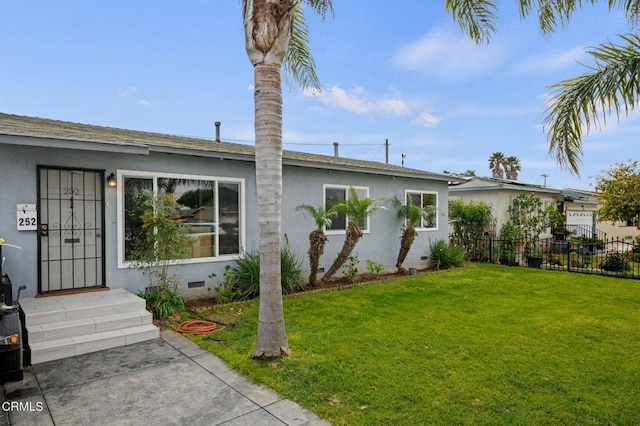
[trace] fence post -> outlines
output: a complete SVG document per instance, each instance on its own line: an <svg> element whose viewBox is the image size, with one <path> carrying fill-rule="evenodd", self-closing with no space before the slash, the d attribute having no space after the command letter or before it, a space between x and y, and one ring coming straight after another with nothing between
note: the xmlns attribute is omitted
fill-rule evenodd
<svg viewBox="0 0 640 426"><path fill-rule="evenodd" d="M571 260L570 256L571 252L571 244L572 244L569 239L566 239L566 249L567 261L566 259L567 265L567 271L570 272L571 272Z"/></svg>

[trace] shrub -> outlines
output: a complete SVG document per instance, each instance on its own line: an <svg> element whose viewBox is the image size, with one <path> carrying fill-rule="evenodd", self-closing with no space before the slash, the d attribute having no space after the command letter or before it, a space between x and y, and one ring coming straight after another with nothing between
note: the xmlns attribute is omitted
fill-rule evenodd
<svg viewBox="0 0 640 426"><path fill-rule="evenodd" d="M463 266L466 260L464 248L456 245L449 245L445 240L439 240L430 243L430 253L428 267L435 270L448 269Z"/></svg>
<svg viewBox="0 0 640 426"><path fill-rule="evenodd" d="M367 270L371 273L377 274L381 273L384 269L384 266L378 262L370 260L366 260L367 266Z"/></svg>
<svg viewBox="0 0 640 426"><path fill-rule="evenodd" d="M606 254L605 259L601 264L600 262L600 268L606 271L615 272L621 272L630 270L630 265L624 254L617 251L611 251Z"/></svg>
<svg viewBox="0 0 640 426"><path fill-rule="evenodd" d="M222 284L216 288L222 298L226 299L223 301L252 299L259 296L260 278L260 258L258 252L246 252L243 256L235 259L232 264L225 267L224 279ZM291 293L302 289L302 263L292 251L288 247L282 249L280 254L281 262L281 282L283 294Z"/></svg>
<svg viewBox="0 0 640 426"><path fill-rule="evenodd" d="M153 313L155 319L163 319L177 313L181 312L185 310L185 304L183 296L181 295L177 283L170 281L164 284L147 288L143 291L138 291L138 296L145 300L147 309Z"/></svg>
<svg viewBox="0 0 640 426"><path fill-rule="evenodd" d="M569 257L569 263L571 267L578 268L587 268L591 266L592 256L589 254L583 254L571 253Z"/></svg>
<svg viewBox="0 0 640 426"><path fill-rule="evenodd" d="M346 261L342 267L343 274L351 283L355 278L359 272L358 268L359 260L357 253L349 256Z"/></svg>

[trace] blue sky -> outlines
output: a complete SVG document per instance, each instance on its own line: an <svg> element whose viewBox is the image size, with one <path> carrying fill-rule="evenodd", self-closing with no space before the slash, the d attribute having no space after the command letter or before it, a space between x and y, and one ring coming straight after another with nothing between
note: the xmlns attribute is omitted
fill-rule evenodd
<svg viewBox="0 0 640 426"><path fill-rule="evenodd" d="M582 64L592 64L583 50L630 31L620 12L609 13L605 4L587 7L574 16L570 24L549 37L542 36L534 19L520 20L514 2L501 2L498 30L489 45L474 45L444 11L444 1L406 0L392 3L378 0L334 0L335 15L322 22L308 11L312 48L323 87L323 93L284 87L284 149L333 155L333 141L339 142L341 156L384 162L384 140L390 139L390 163L400 164L405 153L405 166L437 172L473 169L480 175L490 175L487 159L495 150L518 157L523 163L519 181L542 184L546 173L548 186L590 189L591 177L614 163L640 159L640 115L636 113L618 123L614 117L604 128L584 138L584 165L579 178L561 170L547 154L547 139L541 127L550 84L586 71ZM214 138L214 121L222 121L222 140L253 144L253 70L246 56L239 0L122 0L102 1L78 0L5 0L0 3L0 112L180 135Z"/></svg>

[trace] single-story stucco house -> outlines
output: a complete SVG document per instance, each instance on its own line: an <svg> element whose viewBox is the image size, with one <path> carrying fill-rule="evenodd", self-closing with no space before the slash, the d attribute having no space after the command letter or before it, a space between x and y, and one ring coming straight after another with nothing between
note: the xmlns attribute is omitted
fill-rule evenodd
<svg viewBox="0 0 640 426"><path fill-rule="evenodd" d="M160 335L143 300L134 294L145 287L148 279L132 264L136 257L135 244L140 239L141 223L134 206L142 190L175 194L184 209L180 212L192 237L188 258L171 267L169 273L181 281L180 290L185 297L212 296L223 275L224 267L245 252L258 249L254 147L241 144L103 127L0 113L0 232L2 255L6 260L0 270L13 281L2 285L3 293L12 288L14 299L18 285L26 286L19 301L25 317L23 334L25 361L35 364L156 338ZM320 206L334 199L346 199L352 186L360 197L374 198L383 204L393 196L436 207L438 212L421 223L419 234L405 263L406 267L424 266L430 240L447 239L448 176L388 164L298 152L284 151L283 156L282 237L308 270L308 236L316 224L295 208L302 204ZM393 270L400 244L402 222L392 209L375 213L363 226L365 235L355 249L364 271L368 259ZM330 237L319 267L328 269L343 244L347 220L338 218L326 232Z"/></svg>
<svg viewBox="0 0 640 426"><path fill-rule="evenodd" d="M130 207L132 197L143 188L161 192L169 186L178 197L186 193L199 199L184 209L194 240L190 258L173 268L187 297L211 293L216 284L209 276L214 272L220 280L224 266L245 251L257 250L257 231L254 147L249 145L112 128L4 114L0 114L0 235L6 242L22 247L20 251L5 250L5 271L16 284L26 284L25 296L99 287L122 288L134 293L145 287L145 278L139 270L131 267L131 247L136 231ZM447 239L447 213L449 176L382 163L289 151L283 151L282 229L291 248L307 266L308 235L315 224L295 208L302 204L321 206L328 200L347 197L350 185L361 195L375 199L384 205L388 198L413 196L415 201L436 206L439 213L420 227L419 235L405 265L423 267L430 240ZM356 247L363 271L367 260L379 262L387 269L394 269L403 223L391 208L373 215L365 225L365 237ZM319 266L328 268L343 243L346 223L338 219L327 233L330 238Z"/></svg>
<svg viewBox="0 0 640 426"><path fill-rule="evenodd" d="M492 208L494 222L492 226L497 233L504 224L510 219L508 209L517 196L524 193L533 194L540 198L544 207L554 206L562 213L566 215L566 224L570 227L583 230L585 234L592 234L596 228L596 212L598 205L597 197L591 192L568 189L560 189L510 180L490 177L467 177L462 180L451 184L449 190L451 199L459 199L464 201L487 202Z"/></svg>

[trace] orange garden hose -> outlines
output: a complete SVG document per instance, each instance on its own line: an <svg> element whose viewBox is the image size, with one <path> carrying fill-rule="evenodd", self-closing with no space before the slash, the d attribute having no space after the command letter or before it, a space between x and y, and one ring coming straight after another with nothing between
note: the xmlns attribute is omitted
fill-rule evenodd
<svg viewBox="0 0 640 426"><path fill-rule="evenodd" d="M197 334L202 335L215 333L221 331L226 327L218 327L216 323L210 321L200 320L189 320L183 322L176 326L172 327L176 332L183 333Z"/></svg>

